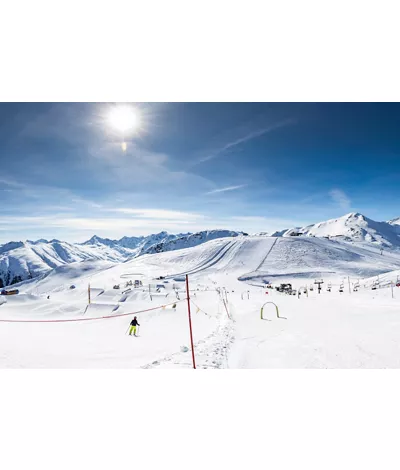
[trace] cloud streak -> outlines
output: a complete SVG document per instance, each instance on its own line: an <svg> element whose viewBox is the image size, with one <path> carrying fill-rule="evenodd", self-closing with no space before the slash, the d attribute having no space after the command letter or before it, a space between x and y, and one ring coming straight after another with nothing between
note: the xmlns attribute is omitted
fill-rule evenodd
<svg viewBox="0 0 400 470"><path fill-rule="evenodd" d="M238 185L225 187L213 190L206 193L204 194L209 195L220 193L237 190L243 188L247 186L246 184L241 184L243 185Z"/></svg>
<svg viewBox="0 0 400 470"><path fill-rule="evenodd" d="M139 217L103 217L65 216L65 214L54 214L50 217L41 215L37 216L10 216L0 228L0 231L9 234L0 236L5 242L15 238L15 231L24 231L24 239L47 238L47 239L56 238L68 241L85 241L94 234L110 238L119 238L123 236L144 235L166 230L171 233L192 232L203 230L219 229L242 230L251 233L268 230L275 230L294 226L305 225L284 219L253 216L215 217L203 214L189 214L193 218L183 218L188 214L175 211L164 211L165 218L160 218L163 211L154 209L153 217L149 219L141 213ZM149 209L145 211L147 215L153 211ZM172 214L176 214L176 218L170 218ZM28 232L25 227L29 227Z"/></svg>
<svg viewBox="0 0 400 470"><path fill-rule="evenodd" d="M349 210L351 205L351 202L349 198L344 192L343 190L339 189L335 188L337 189L332 189L329 193L332 199L336 204L340 206L341 209L345 210Z"/></svg>
<svg viewBox="0 0 400 470"><path fill-rule="evenodd" d="M143 209L121 208L114 208L109 211L140 217L147 219L164 219L168 220L175 219L180 221L183 220L193 220L205 218L200 214L179 211L159 209Z"/></svg>
<svg viewBox="0 0 400 470"><path fill-rule="evenodd" d="M285 127L294 123L294 119L286 119L288 120L281 121L263 128L255 130L241 137L226 144L220 148L215 150L211 152L206 156L200 159L197 163L202 163L208 161L217 157L227 151L239 145L247 142L268 133L280 128Z"/></svg>
<svg viewBox="0 0 400 470"><path fill-rule="evenodd" d="M24 184L19 182L12 179L8 179L1 177L0 179L0 183L13 188L18 188L18 189L27 187L28 186Z"/></svg>

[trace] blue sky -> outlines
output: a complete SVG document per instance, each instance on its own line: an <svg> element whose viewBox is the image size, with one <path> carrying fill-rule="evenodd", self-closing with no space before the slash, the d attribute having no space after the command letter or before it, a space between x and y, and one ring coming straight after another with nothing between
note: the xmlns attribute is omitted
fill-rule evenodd
<svg viewBox="0 0 400 470"><path fill-rule="evenodd" d="M182 232L216 228L243 230L249 232L268 231L309 224L357 211L376 220L386 220L400 216L399 196L400 166L400 104L390 103L168 103L132 104L141 116L140 129L126 134L127 151L121 149L122 135L111 128L107 120L110 110L116 104L98 103L2 103L0 107L0 220L0 242L40 238L84 241L94 234L112 238L153 233L159 231Z"/></svg>

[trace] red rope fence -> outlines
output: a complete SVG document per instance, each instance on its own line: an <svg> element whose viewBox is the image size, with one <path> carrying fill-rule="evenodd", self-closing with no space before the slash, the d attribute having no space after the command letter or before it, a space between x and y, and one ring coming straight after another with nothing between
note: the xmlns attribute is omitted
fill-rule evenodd
<svg viewBox="0 0 400 470"><path fill-rule="evenodd" d="M131 315L133 315L159 309L187 300L186 298L179 301L173 302L169 304L159 306L134 312L103 316L99 317L84 318L68 319L44 320L22 320L4 319L0 319L0 322L19 323L50 323L73 322L90 321L121 317Z"/></svg>

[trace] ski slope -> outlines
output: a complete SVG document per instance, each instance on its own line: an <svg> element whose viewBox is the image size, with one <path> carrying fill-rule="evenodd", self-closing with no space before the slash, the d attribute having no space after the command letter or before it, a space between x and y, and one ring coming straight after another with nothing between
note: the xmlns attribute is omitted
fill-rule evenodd
<svg viewBox="0 0 400 470"><path fill-rule="evenodd" d="M98 260L60 266L39 278L20 283L18 296L0 296L0 368L191 368L191 358L184 276L189 273L195 356L198 368L396 368L400 366L400 288L389 289L388 282L396 280L400 273L400 253L387 251L381 255L379 247L362 243L356 244L310 237L251 237L240 236L213 240L191 248L147 255L119 264ZM264 287L266 283L291 282L296 289L312 285L317 277L325 280L321 294L314 290L299 296L289 296ZM126 333L135 311L140 324L138 337L129 337ZM265 306L265 320L260 319L260 307L267 301L278 305L281 318L277 318L272 303ZM144 286L137 288L126 284L139 279ZM382 288L371 290L379 274ZM351 290L357 282L361 286L358 292ZM345 290L339 293L339 285L345 281ZM328 282L333 286L330 293L326 288ZM92 302L88 304L88 285Z"/></svg>
<svg viewBox="0 0 400 470"><path fill-rule="evenodd" d="M171 253L164 253L141 258L132 262L136 266L149 270L149 265L154 266L154 272L172 278L187 273L193 275L204 275L219 274L233 276L247 282L254 280L260 281L275 278L303 278L348 276L357 277L368 277L400 268L400 252L394 251L381 253L379 247L363 244L352 244L341 241L334 241L318 238L289 237L285 238L267 237L239 237L232 239L218 240L204 244L194 248Z"/></svg>

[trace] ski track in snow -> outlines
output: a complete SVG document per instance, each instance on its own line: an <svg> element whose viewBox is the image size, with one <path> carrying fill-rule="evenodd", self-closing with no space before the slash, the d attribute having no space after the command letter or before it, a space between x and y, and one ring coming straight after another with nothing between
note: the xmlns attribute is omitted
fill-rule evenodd
<svg viewBox="0 0 400 470"><path fill-rule="evenodd" d="M222 315L219 319L217 328L209 335L203 339L194 342L196 368L224 368L228 367L228 355L230 348L234 341L234 320L228 319L226 315ZM142 366L143 369L148 369L165 366L168 363L178 366L193 367L192 357L190 348L186 353L179 351Z"/></svg>

